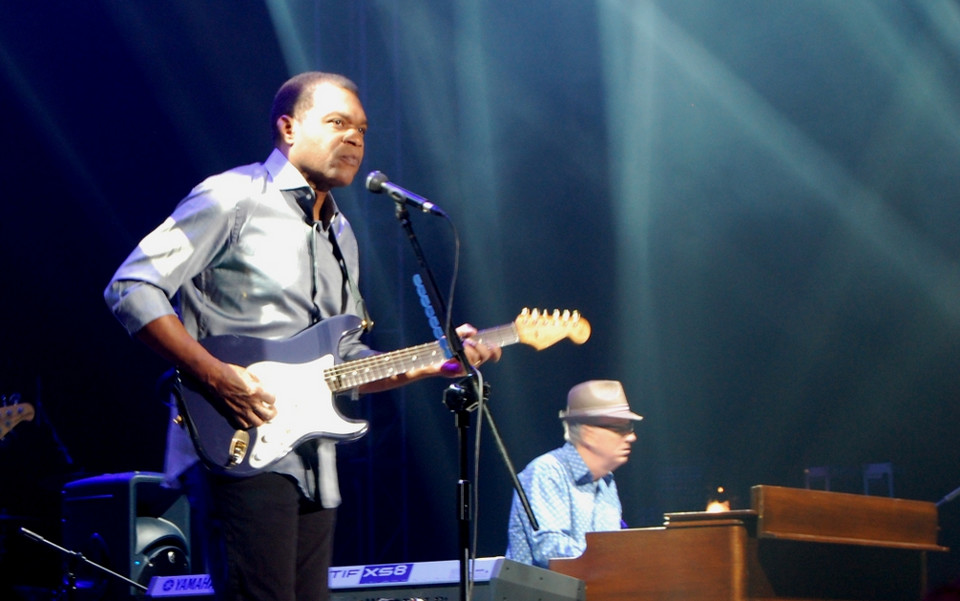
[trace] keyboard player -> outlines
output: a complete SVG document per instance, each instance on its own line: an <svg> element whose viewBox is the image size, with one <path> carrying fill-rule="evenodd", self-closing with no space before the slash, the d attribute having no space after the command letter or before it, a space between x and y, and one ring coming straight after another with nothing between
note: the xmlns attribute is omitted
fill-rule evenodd
<svg viewBox="0 0 960 601"><path fill-rule="evenodd" d="M509 518L507 558L520 562L546 568L551 558L578 557L586 550L586 532L617 530L624 527L621 504L613 474L616 469L628 461L632 445L637 439L633 425L643 417L631 411L621 382L612 380L591 380L576 385L568 393L566 409L559 414L563 427L566 444L532 460L518 476L540 528L534 531L515 492Z"/></svg>

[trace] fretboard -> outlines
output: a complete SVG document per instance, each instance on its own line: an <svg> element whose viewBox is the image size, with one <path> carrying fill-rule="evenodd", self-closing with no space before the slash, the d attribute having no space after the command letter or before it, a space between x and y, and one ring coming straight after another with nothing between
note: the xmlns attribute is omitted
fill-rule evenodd
<svg viewBox="0 0 960 601"><path fill-rule="evenodd" d="M436 365L445 362L447 358L439 342L435 341L404 349L380 354L339 364L324 370L324 378L331 392L337 393L400 374L419 368ZM519 343L519 337L515 324L511 323L480 331L473 337L480 342L501 347Z"/></svg>

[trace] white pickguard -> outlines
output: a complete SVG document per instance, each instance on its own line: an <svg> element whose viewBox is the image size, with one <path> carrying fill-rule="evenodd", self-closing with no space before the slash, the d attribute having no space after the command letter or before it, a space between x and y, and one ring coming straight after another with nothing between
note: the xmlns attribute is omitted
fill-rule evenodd
<svg viewBox="0 0 960 601"><path fill-rule="evenodd" d="M250 441L249 460L251 467L259 469L289 452L301 441L307 438L322 436L341 439L352 439L361 436L367 429L367 422L347 420L336 411L332 394L324 378L324 370L334 365L334 358L331 353L309 362L294 364L266 361L251 364L246 368L260 380L262 387L275 396L277 413L276 417L256 429L256 438Z"/></svg>

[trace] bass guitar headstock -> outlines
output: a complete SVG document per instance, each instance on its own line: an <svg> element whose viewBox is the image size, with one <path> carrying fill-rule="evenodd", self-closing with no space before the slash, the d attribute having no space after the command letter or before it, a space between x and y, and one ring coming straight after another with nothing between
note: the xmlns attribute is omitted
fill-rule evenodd
<svg viewBox="0 0 960 601"><path fill-rule="evenodd" d="M21 402L19 393L10 396L11 403L7 404L8 399L4 397L4 404L0 406L0 439L2 439L18 424L22 421L29 421L33 419L35 415L34 407L29 403Z"/></svg>

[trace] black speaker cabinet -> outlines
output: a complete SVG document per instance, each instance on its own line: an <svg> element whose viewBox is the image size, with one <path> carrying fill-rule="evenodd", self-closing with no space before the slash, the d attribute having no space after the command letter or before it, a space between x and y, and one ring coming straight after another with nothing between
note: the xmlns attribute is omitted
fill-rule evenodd
<svg viewBox="0 0 960 601"><path fill-rule="evenodd" d="M179 492L162 486L163 474L149 472L129 472L102 475L66 483L63 489L63 545L68 549L80 553L87 559L146 587L153 576L185 575L190 573L190 509L186 496ZM144 597L140 589L72 557L67 559L64 568L64 582L73 600L117 601Z"/></svg>

